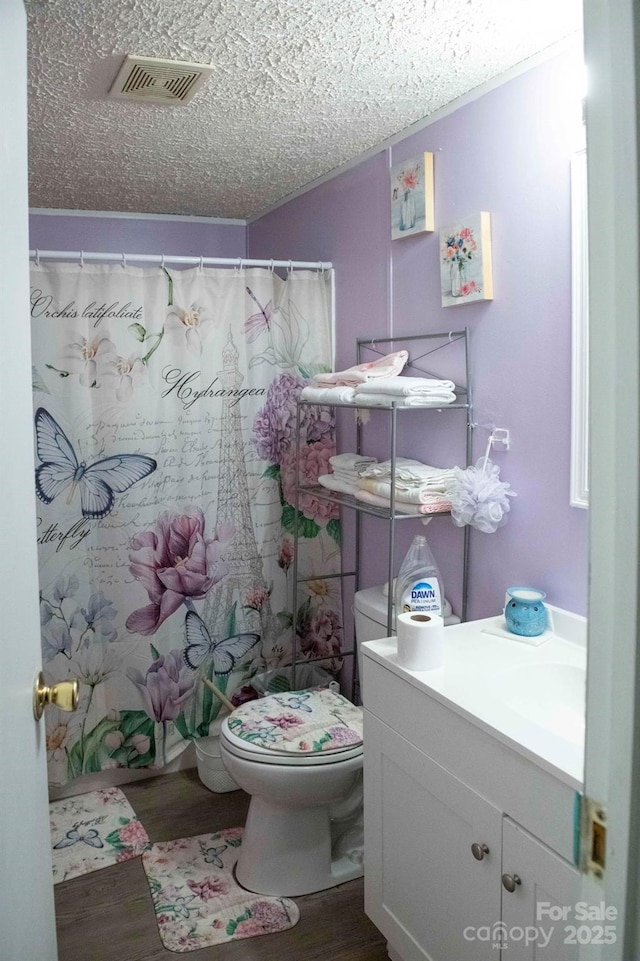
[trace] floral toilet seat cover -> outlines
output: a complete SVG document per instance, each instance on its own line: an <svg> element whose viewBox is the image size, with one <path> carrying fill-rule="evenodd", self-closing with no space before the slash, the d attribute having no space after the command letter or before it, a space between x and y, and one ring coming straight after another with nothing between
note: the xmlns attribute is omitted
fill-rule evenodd
<svg viewBox="0 0 640 961"><path fill-rule="evenodd" d="M259 747L281 753L305 754L319 752L328 753L353 748L363 742L363 724L362 711L341 695L327 688L318 688L269 696L245 703L234 711L229 717L227 723L229 730L236 736Z"/></svg>

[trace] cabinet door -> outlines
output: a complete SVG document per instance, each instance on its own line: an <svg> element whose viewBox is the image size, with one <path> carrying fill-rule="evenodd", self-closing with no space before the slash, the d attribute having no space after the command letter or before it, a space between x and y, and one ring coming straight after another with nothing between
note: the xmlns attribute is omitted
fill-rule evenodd
<svg viewBox="0 0 640 961"><path fill-rule="evenodd" d="M511 893L502 886L502 931L495 933L504 940L503 958L513 961L572 961L578 958L578 945L585 935L601 936L596 928L604 925L583 924L580 919L580 874L573 865L561 858L509 818L505 816L503 827L503 875L518 875L520 882Z"/></svg>
<svg viewBox="0 0 640 961"><path fill-rule="evenodd" d="M498 961L489 940L479 941L474 935L478 928L486 929L500 919L501 812L375 717L365 710L364 791L365 847L365 911L404 961ZM486 845L488 850L479 861L472 854L472 844Z"/></svg>

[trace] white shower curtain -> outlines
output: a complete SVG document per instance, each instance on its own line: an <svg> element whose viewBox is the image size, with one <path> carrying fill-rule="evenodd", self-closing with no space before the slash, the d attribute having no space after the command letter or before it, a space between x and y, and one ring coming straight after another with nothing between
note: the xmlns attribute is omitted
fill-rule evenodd
<svg viewBox="0 0 640 961"><path fill-rule="evenodd" d="M339 522L332 506L309 497L299 500L300 572L311 579L293 632L291 569L295 510L295 401L302 386L315 371L330 369L332 327L329 271L290 270L285 280L272 270L255 268L172 270L121 265L33 265L31 291L37 508L43 660L49 682L77 676L81 683L81 708L73 716L53 710L47 718L47 745L52 785L107 768L162 766L177 756L192 739L207 735L221 705L203 678L237 701L254 695L266 673L290 662L294 633L300 658L318 660L334 671L339 668L342 631L340 599L322 576L339 570ZM334 423L326 408L304 408L300 453L302 477L309 482L324 472L334 448Z"/></svg>

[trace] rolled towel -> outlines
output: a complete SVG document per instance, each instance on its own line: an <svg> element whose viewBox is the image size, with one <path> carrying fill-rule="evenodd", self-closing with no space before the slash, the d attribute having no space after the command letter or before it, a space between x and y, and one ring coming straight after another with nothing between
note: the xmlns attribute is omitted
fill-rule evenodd
<svg viewBox="0 0 640 961"><path fill-rule="evenodd" d="M408 351L401 350L382 357L374 361L356 365L345 370L331 373L318 373L314 375L312 382L314 386L343 385L354 386L377 378L397 376L407 363L409 356Z"/></svg>
<svg viewBox="0 0 640 961"><path fill-rule="evenodd" d="M348 386L332 386L318 387L310 385L303 388L300 395L301 400L319 404L352 404L355 397L355 391L354 387Z"/></svg>
<svg viewBox="0 0 640 961"><path fill-rule="evenodd" d="M414 395L433 394L437 395L454 393L455 389L454 381L402 376L380 378L363 384L357 388L357 393L380 393L390 395L396 395L401 397Z"/></svg>
<svg viewBox="0 0 640 961"><path fill-rule="evenodd" d="M334 470L347 470L357 472L377 463L377 458L359 454L347 453L336 454L329 458L329 462Z"/></svg>

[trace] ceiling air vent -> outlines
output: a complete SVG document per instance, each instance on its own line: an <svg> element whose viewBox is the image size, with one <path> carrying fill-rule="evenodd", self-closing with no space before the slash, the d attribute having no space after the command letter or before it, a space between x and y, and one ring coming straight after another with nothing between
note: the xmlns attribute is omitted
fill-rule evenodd
<svg viewBox="0 0 640 961"><path fill-rule="evenodd" d="M111 98L159 104L184 104L190 101L212 71L212 66L203 64L127 55L109 92Z"/></svg>

